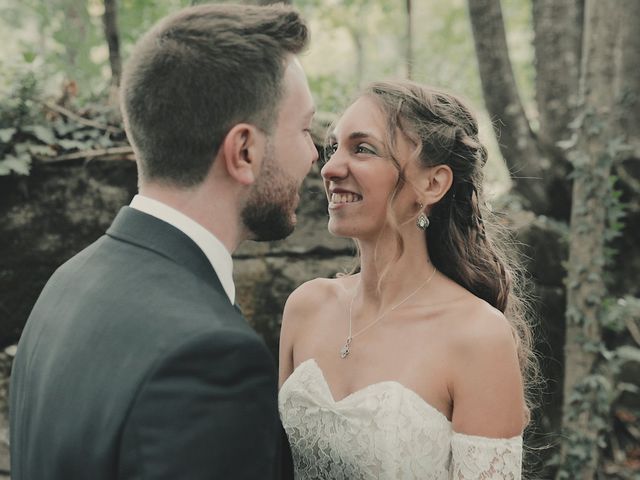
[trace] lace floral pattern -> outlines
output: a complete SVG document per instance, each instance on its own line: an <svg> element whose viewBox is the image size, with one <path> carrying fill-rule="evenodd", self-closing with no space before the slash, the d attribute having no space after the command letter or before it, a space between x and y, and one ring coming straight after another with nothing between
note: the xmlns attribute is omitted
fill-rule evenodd
<svg viewBox="0 0 640 480"><path fill-rule="evenodd" d="M297 480L419 479L438 480L520 479L522 443L520 436L509 439L491 439L455 433L446 417L411 390L396 382L384 382L373 384L336 402L333 397L320 369L314 360L310 359L300 364L281 388L279 401L280 413L291 444Z"/></svg>

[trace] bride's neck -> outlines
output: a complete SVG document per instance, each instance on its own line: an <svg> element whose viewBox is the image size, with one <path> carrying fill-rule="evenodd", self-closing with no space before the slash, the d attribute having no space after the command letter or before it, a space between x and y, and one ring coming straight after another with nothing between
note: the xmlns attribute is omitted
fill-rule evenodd
<svg viewBox="0 0 640 480"><path fill-rule="evenodd" d="M423 238L405 238L404 251L400 258L396 260L396 240L390 236L371 242L359 242L360 252L360 279L356 294L363 302L383 308L392 303L397 303L399 297L419 285L427 276L433 272L433 267Z"/></svg>

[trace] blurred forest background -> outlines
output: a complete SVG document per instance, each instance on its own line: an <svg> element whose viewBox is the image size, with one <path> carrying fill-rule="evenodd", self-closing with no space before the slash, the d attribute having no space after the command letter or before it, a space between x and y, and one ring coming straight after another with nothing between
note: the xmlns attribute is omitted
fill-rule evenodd
<svg viewBox="0 0 640 480"><path fill-rule="evenodd" d="M640 72L640 1L626 0L292 0L310 22L313 42L302 58L318 108L314 137L320 150L327 125L364 83L383 78L404 77L445 88L466 97L481 115L481 135L491 154L485 171L488 199L499 220L514 230L514 247L520 250L531 281L532 315L544 382L533 391L537 407L527 433L526 478L559 479L640 479ZM117 92L122 65L137 38L163 16L197 0L0 0L0 478L8 476L6 405L9 370L22 327L41 288L56 267L100 236L121 206L129 202L136 189L135 167L117 109ZM244 245L235 255L235 274L240 302L249 319L275 352L282 308L287 295L302 282L320 275L329 276L350 267L354 251L349 242L326 233L326 204L316 169L306 181L296 234L281 243Z"/></svg>

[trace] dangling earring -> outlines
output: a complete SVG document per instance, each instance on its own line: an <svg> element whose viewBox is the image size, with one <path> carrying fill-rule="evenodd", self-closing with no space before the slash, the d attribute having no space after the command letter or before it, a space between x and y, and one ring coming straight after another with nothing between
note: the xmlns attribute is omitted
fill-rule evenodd
<svg viewBox="0 0 640 480"><path fill-rule="evenodd" d="M423 230L423 231L427 229L430 223L429 219L424 212L421 212L417 219L416 224L419 229Z"/></svg>
<svg viewBox="0 0 640 480"><path fill-rule="evenodd" d="M424 231L429 227L430 223L429 219L426 214L422 211L418 217L416 221L416 225L419 229ZM424 208L423 207L423 204L419 203L420 209Z"/></svg>

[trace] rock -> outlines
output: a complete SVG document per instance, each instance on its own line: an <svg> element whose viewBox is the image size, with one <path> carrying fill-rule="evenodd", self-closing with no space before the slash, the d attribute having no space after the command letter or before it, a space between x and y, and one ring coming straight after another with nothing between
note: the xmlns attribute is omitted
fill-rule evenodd
<svg viewBox="0 0 640 480"><path fill-rule="evenodd" d="M567 225L544 216L536 216L528 211L506 212L508 226L513 229L516 240L521 252L525 268L536 284L548 286L562 286L566 274L566 270L564 265L568 258L568 248L569 230Z"/></svg>
<svg viewBox="0 0 640 480"><path fill-rule="evenodd" d="M0 290L0 348L16 342L33 305L48 278L59 265L102 235L121 206L129 202L136 190L136 165L131 161L105 162L93 161L87 164L59 165L36 165L28 177L17 179L13 177L0 177L0 189L2 193L0 205Z"/></svg>

